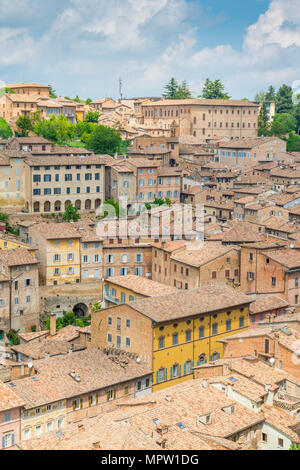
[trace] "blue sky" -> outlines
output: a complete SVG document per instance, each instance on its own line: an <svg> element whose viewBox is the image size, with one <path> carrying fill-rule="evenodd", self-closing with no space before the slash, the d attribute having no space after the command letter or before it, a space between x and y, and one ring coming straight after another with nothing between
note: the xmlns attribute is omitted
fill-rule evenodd
<svg viewBox="0 0 300 470"><path fill-rule="evenodd" d="M220 78L233 98L247 97L253 99L255 93L271 84L278 88L282 83L292 84L300 78L300 17L299 0L170 0L51 0L51 2L38 0L0 0L0 80L6 83L20 81L36 81L52 85L60 95L98 98L104 96L118 97L118 77L122 76L124 83L124 93L126 97L160 95L165 84L173 75L180 81L186 79L197 96L206 77L213 79Z"/></svg>

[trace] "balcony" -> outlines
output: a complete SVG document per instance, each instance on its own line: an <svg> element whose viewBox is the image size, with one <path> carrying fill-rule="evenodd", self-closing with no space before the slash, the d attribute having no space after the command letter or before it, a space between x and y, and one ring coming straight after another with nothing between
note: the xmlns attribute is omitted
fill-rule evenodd
<svg viewBox="0 0 300 470"><path fill-rule="evenodd" d="M120 305L120 300L115 297L114 297L107 293L105 293L104 296L104 300L115 304L118 305Z"/></svg>

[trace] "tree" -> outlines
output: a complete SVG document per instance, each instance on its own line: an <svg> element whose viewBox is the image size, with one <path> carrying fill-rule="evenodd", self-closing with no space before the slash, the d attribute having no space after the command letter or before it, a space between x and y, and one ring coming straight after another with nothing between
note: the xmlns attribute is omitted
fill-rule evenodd
<svg viewBox="0 0 300 470"><path fill-rule="evenodd" d="M258 135L260 136L264 136L268 135L268 114L265 102L263 102L261 107L258 119Z"/></svg>
<svg viewBox="0 0 300 470"><path fill-rule="evenodd" d="M92 99L88 98L88 100L87 98L85 102L88 106L92 101Z"/></svg>
<svg viewBox="0 0 300 470"><path fill-rule="evenodd" d="M88 317L83 317L79 319L76 316L74 312L64 312L62 318L60 317L56 319L56 330L60 330L65 327L71 325L82 327L89 326L91 323L91 318L90 314ZM46 330L50 330L50 318L46 318L45 324Z"/></svg>
<svg viewBox="0 0 300 470"><path fill-rule="evenodd" d="M208 99L221 99L225 100L230 99L230 96L226 93L224 91L224 86L220 80L218 79L214 81L212 81L208 78L207 78L203 87L202 91L202 95L198 96L201 98Z"/></svg>
<svg viewBox="0 0 300 470"><path fill-rule="evenodd" d="M97 312L101 310L101 306L100 302L95 302L97 303L94 303L91 309L92 312Z"/></svg>
<svg viewBox="0 0 300 470"><path fill-rule="evenodd" d="M66 208L65 212L63 215L63 220L66 222L71 222L69 221L77 222L80 218L80 216L76 207L71 204L69 204Z"/></svg>
<svg viewBox="0 0 300 470"><path fill-rule="evenodd" d="M13 136L13 134L12 130L4 118L0 118L0 137L3 139L8 139Z"/></svg>
<svg viewBox="0 0 300 470"><path fill-rule="evenodd" d="M87 122L94 123L98 123L100 114L96 110L95 112L91 111L89 111L85 117L84 121Z"/></svg>
<svg viewBox="0 0 300 470"><path fill-rule="evenodd" d="M272 85L270 86L269 86L268 90L265 95L265 101L276 101L276 93L275 89Z"/></svg>
<svg viewBox="0 0 300 470"><path fill-rule="evenodd" d="M261 92L258 92L255 96L254 100L258 102L264 102L265 100L266 93L263 91L259 91Z"/></svg>
<svg viewBox="0 0 300 470"><path fill-rule="evenodd" d="M300 152L300 136L297 134L293 132L289 134L289 138L287 141L287 151L290 152Z"/></svg>
<svg viewBox="0 0 300 470"><path fill-rule="evenodd" d="M192 93L189 88L186 81L184 80L181 85L178 86L177 95L177 99L191 99L192 97Z"/></svg>
<svg viewBox="0 0 300 470"><path fill-rule="evenodd" d="M293 92L291 87L285 84L279 88L279 89L276 95L276 112L277 114L288 113L292 113L293 111L293 102L292 98L293 96Z"/></svg>
<svg viewBox="0 0 300 470"><path fill-rule="evenodd" d="M112 156L117 152L118 152L121 146L122 140L120 133L113 129L102 125L98 125L100 126L95 126L93 130L90 138L87 144L96 154L108 154Z"/></svg>
<svg viewBox="0 0 300 470"><path fill-rule="evenodd" d="M8 340L9 340L9 343L13 345L18 345L20 344L20 340L18 334L20 330L16 330L12 329L8 331L6 335Z"/></svg>
<svg viewBox="0 0 300 470"><path fill-rule="evenodd" d="M19 116L18 120L16 122L17 126L21 129L21 137L25 137L28 136L28 132L32 130L33 128L33 124L32 119L29 115L25 115L23 116Z"/></svg>
<svg viewBox="0 0 300 470"><path fill-rule="evenodd" d="M300 133L300 105L298 102L298 104L294 106L294 114L296 121L296 131L299 135Z"/></svg>
<svg viewBox="0 0 300 470"><path fill-rule="evenodd" d="M8 214L4 213L1 213L0 211L0 220L7 223L8 222L8 218L9 218Z"/></svg>
<svg viewBox="0 0 300 470"><path fill-rule="evenodd" d="M177 99L177 94L179 85L178 84L178 83L174 77L172 77L170 81L165 87L165 91L162 96L167 99Z"/></svg>
<svg viewBox="0 0 300 470"><path fill-rule="evenodd" d="M49 120L45 119L41 119L35 122L33 129L37 135L42 135L45 139L51 140L60 144L64 144L73 139L76 135L76 125L70 123L64 115L56 116L52 115Z"/></svg>
<svg viewBox="0 0 300 470"><path fill-rule="evenodd" d="M296 119L293 114L285 113L281 113L283 114L275 114L274 118L272 122L270 130L271 130L271 135L275 135L279 137L283 136L290 133L290 132L295 131L297 123Z"/></svg>
<svg viewBox="0 0 300 470"><path fill-rule="evenodd" d="M170 207L172 205L172 201L168 198L162 199L164 198L158 198L156 197L153 203L145 203L145 206L147 210L152 210L150 209L154 206L159 206L166 205Z"/></svg>
<svg viewBox="0 0 300 470"><path fill-rule="evenodd" d="M49 85L50 89L49 87L49 94L50 98L54 99L57 98L56 92L51 85Z"/></svg>

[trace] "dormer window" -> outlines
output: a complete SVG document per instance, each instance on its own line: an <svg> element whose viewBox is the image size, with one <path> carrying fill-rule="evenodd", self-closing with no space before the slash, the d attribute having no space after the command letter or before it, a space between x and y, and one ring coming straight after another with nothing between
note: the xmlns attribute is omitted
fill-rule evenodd
<svg viewBox="0 0 300 470"><path fill-rule="evenodd" d="M197 417L197 427L201 423L205 425L207 425L211 423L212 421L211 417L211 413L207 413L209 414L201 415L203 416L199 415Z"/></svg>
<svg viewBox="0 0 300 470"><path fill-rule="evenodd" d="M235 404L232 405L227 407L222 408L222 412L223 410L226 414L231 415L235 413Z"/></svg>

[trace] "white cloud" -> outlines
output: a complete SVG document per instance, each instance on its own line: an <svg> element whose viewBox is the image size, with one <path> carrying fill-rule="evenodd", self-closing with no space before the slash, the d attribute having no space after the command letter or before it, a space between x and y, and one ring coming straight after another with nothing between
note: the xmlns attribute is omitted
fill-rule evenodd
<svg viewBox="0 0 300 470"><path fill-rule="evenodd" d="M195 94L199 93L206 77L222 79L231 95L236 98L246 97L253 98L255 92L271 84L278 86L285 82L290 83L300 78L300 17L299 0L271 0L268 8L246 32L241 50L229 44L220 44L213 48L199 46L203 32L200 25L192 26L190 15L190 3L186 0L62 0L53 0L52 15L44 15L41 29L37 38L33 25L26 20L20 24L25 6L20 11L20 2L37 15L37 5L44 5L40 0L0 0L0 11L6 4L5 17L16 17L20 22L8 21L13 27L0 28L0 59L3 66L10 66L9 82L19 77L11 76L14 64L17 76L22 66L22 74L36 80L52 83L59 92L73 96L77 94L97 98L103 95L117 95L118 79L122 74L126 96L159 94L170 77L174 76L179 80L187 80ZM215 27L213 19L211 23L206 15L205 23ZM221 38L222 28L221 22L217 27ZM221 11L217 20L222 21Z"/></svg>

